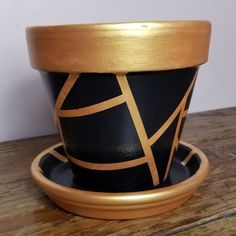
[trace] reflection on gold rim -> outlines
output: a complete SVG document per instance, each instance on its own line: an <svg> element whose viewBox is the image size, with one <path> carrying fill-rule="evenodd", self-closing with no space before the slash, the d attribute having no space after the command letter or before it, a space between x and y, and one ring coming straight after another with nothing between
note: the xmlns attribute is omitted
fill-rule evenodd
<svg viewBox="0 0 236 236"><path fill-rule="evenodd" d="M28 28L26 32L31 65L35 68L46 71L67 72L98 72L102 73L149 71L165 70L192 67L205 63L208 58L208 54L211 29L211 24L207 21L156 21L152 22L146 22L111 24L78 25L37 27Z"/></svg>

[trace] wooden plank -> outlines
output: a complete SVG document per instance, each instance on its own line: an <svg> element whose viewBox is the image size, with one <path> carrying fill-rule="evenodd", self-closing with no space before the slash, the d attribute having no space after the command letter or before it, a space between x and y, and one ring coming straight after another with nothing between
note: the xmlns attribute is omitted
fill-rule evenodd
<svg viewBox="0 0 236 236"><path fill-rule="evenodd" d="M183 136L183 140L192 143L200 148L207 154L210 161L210 174L206 181L188 202L178 209L157 216L142 219L123 221L91 219L73 215L57 208L46 196L42 194L31 178L29 169L34 156L45 148L59 141L58 136L50 136L10 142L0 143L0 235L48 235L52 234L65 235L72 235L79 232L83 235L125 235L129 234L136 235L164 235L178 229L183 230L176 233L189 235L187 233L192 232L196 235L206 232L206 235L221 229L224 235L232 232L235 221L235 216L220 217L236 208L236 173L235 169L236 163L236 108L229 108L190 115L186 123ZM213 217L213 220L200 225L197 224L210 218Z"/></svg>
<svg viewBox="0 0 236 236"><path fill-rule="evenodd" d="M197 227L195 227L183 232L180 232L176 234L173 232L174 235L179 236L190 236L188 235L195 236L207 236L211 235L218 236L222 236L226 235L235 236L236 234L236 215L231 215L231 216L223 218L207 224L203 224ZM172 235L170 234L164 234L167 235Z"/></svg>

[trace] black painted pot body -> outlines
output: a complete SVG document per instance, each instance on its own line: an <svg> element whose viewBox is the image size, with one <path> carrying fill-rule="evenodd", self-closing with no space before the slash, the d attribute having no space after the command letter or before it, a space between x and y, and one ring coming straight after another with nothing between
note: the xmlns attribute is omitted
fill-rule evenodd
<svg viewBox="0 0 236 236"><path fill-rule="evenodd" d="M75 179L81 188L96 191L115 192L140 191L162 186L167 178L171 166L171 162L177 148L183 127L196 77L197 67L183 69L149 72L135 72L123 74L101 73L81 73L77 75L73 74L52 72L40 72L51 93L56 110L59 128Z"/></svg>

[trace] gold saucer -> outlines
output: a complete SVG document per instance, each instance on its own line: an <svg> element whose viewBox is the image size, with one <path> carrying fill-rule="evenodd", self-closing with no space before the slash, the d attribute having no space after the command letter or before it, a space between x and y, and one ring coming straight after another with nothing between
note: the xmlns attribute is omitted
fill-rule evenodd
<svg viewBox="0 0 236 236"><path fill-rule="evenodd" d="M32 175L37 184L46 195L58 206L70 212L80 215L94 218L107 219L131 219L156 215L173 209L179 206L189 199L205 179L208 173L209 169L208 159L203 152L194 146L185 142L181 141L179 149L189 150L186 156L176 156L176 163L184 168L189 175L186 179L177 178L179 183L173 184L170 182L164 187L144 191L134 192L111 193L105 192L96 192L78 189L78 186L73 185L73 177L66 159L61 152L58 151L62 144L60 143L48 148L35 157L32 163L31 170ZM177 167L172 164L172 169Z"/></svg>

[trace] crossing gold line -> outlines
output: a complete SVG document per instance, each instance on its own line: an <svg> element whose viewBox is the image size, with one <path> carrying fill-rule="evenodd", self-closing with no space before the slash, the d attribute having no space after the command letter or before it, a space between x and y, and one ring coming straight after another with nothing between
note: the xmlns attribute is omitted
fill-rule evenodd
<svg viewBox="0 0 236 236"><path fill-rule="evenodd" d="M151 138L149 138L149 144L152 145L159 139L164 132L165 132L175 119L179 113L181 108L181 106L178 106L168 119L161 127L160 129L153 134Z"/></svg>
<svg viewBox="0 0 236 236"><path fill-rule="evenodd" d="M179 130L181 125L182 117L182 113L183 109L181 109L176 128L174 137L170 153L167 166L165 173L164 180L166 179L169 173L169 171L171 164L174 154L175 151L178 146L178 138Z"/></svg>
<svg viewBox="0 0 236 236"><path fill-rule="evenodd" d="M119 95L119 96L112 98L102 102L85 107L79 108L79 109L61 110L58 111L58 116L61 117L76 117L89 115L106 110L119 105L123 103L125 103L125 99L123 95Z"/></svg>
<svg viewBox="0 0 236 236"><path fill-rule="evenodd" d="M165 173L164 180L167 178L171 164L174 154L174 152L178 146L179 140L178 141L178 136L182 120L184 116L183 116L185 113L185 108L187 100L188 97L192 90L195 83L198 71L199 70L197 70L194 76L193 80L190 85L181 102L179 106L180 106L180 114L178 120L177 126L175 132L175 133L171 150L169 157L168 163L167 166Z"/></svg>
<svg viewBox="0 0 236 236"><path fill-rule="evenodd" d="M168 119L161 127L161 128L156 131L149 140L150 145L153 145L160 137L172 123L175 119L179 113L182 108L184 109L183 105L185 106L187 98L190 93L192 88L193 88L196 78L197 74L197 71L194 76L194 78L189 87L183 98L180 103L175 110ZM186 117L187 115L188 110L184 110L183 114L182 112L182 117Z"/></svg>
<svg viewBox="0 0 236 236"><path fill-rule="evenodd" d="M128 82L125 74L117 74L116 76L122 92L125 97L126 102L137 132L138 136L144 152L146 160L148 164L154 186L158 185L160 183L159 181L159 177L154 157L151 149L145 129L139 112L134 98Z"/></svg>

